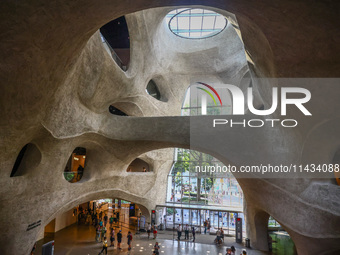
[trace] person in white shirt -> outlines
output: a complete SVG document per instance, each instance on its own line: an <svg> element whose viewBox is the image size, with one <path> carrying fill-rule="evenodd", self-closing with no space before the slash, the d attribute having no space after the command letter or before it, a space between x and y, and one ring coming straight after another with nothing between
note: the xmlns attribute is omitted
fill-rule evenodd
<svg viewBox="0 0 340 255"><path fill-rule="evenodd" d="M151 228L151 224L148 224L147 227L148 240L150 238Z"/></svg>

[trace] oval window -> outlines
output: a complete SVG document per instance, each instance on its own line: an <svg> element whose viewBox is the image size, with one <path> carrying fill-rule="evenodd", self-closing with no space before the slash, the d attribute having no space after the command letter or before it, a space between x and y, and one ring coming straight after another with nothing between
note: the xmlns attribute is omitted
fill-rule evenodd
<svg viewBox="0 0 340 255"><path fill-rule="evenodd" d="M226 27L227 23L226 18L222 15L210 10L200 9L193 9L177 9L170 12L166 17L170 30L175 34L181 37L186 38L194 39L205 38L210 37L216 35L222 31Z"/></svg>

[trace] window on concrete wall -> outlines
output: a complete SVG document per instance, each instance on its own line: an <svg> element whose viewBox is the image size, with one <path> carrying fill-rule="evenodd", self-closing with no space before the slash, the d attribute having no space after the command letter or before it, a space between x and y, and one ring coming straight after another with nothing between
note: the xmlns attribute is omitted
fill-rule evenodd
<svg viewBox="0 0 340 255"><path fill-rule="evenodd" d="M125 72L128 68L130 60L130 38L127 23L125 18L126 17L122 16L108 23L102 27L100 29L101 36L104 46L111 56L115 61L120 68Z"/></svg>
<svg viewBox="0 0 340 255"><path fill-rule="evenodd" d="M64 174L64 178L68 181L72 183L78 182L82 178L86 164L85 165L86 159L86 148L80 147L76 147L74 151L72 153L65 167Z"/></svg>
<svg viewBox="0 0 340 255"><path fill-rule="evenodd" d="M112 105L110 105L109 108L109 112L114 115L123 116L128 116L127 114L119 109Z"/></svg>
<svg viewBox="0 0 340 255"><path fill-rule="evenodd" d="M21 176L29 172L30 171L40 163L41 157L41 153L39 149L37 148L35 144L29 143L28 143L21 149L17 157L11 172L10 177L14 177Z"/></svg>
<svg viewBox="0 0 340 255"><path fill-rule="evenodd" d="M137 158L135 160L131 162L131 163L128 167L126 171L129 172L151 172L153 171L148 163L141 159Z"/></svg>
<svg viewBox="0 0 340 255"><path fill-rule="evenodd" d="M193 39L197 39L210 37L216 35L222 31L223 31L227 24L227 20L224 16L213 11L204 9L188 8L178 9L172 11L166 16L166 20L168 23L169 29L176 35L184 38Z"/></svg>
<svg viewBox="0 0 340 255"><path fill-rule="evenodd" d="M233 206L242 208L243 204L243 192L235 177L229 172L217 173L205 171L211 167L220 168L226 167L224 164L215 158L207 154L193 150L183 149L176 149L174 163L170 173L168 176L167 202L185 204L208 205Z"/></svg>
<svg viewBox="0 0 340 255"><path fill-rule="evenodd" d="M147 85L146 90L147 93L151 96L158 100L162 101L161 99L161 95L159 90L156 84L153 80L150 80Z"/></svg>

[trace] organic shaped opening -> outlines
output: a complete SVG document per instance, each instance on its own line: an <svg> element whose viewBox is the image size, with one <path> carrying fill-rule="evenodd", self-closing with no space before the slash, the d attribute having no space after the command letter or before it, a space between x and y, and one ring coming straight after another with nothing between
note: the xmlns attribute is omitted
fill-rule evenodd
<svg viewBox="0 0 340 255"><path fill-rule="evenodd" d="M128 116L126 113L120 110L114 106L112 105L110 105L109 108L109 112L112 114L120 116Z"/></svg>
<svg viewBox="0 0 340 255"><path fill-rule="evenodd" d="M195 39L205 38L210 37L216 35L225 29L227 23L227 19L222 15L210 10L185 8L186 9L177 9L170 12L166 17L168 24L169 28L174 34L184 38Z"/></svg>
<svg viewBox="0 0 340 255"><path fill-rule="evenodd" d="M12 170L10 176L11 177L21 176L25 174L30 170L35 167L40 163L41 159L41 154L38 148L34 144L30 143L24 146L19 153L16 160Z"/></svg>
<svg viewBox="0 0 340 255"><path fill-rule="evenodd" d="M82 178L85 166L86 158L86 149L82 147L76 147L74 151L72 153L68 161L64 171L64 178L69 182L73 183L78 182Z"/></svg>
<svg viewBox="0 0 340 255"><path fill-rule="evenodd" d="M273 254L280 253L278 252L284 250L289 254L293 254L293 255L297 254L296 248L294 243L290 236L276 220L271 216L270 215L268 222L268 247L269 251L275 253Z"/></svg>
<svg viewBox="0 0 340 255"><path fill-rule="evenodd" d="M152 169L150 167L148 163L141 159L137 158L135 160L131 162L127 169L127 172L152 172Z"/></svg>
<svg viewBox="0 0 340 255"><path fill-rule="evenodd" d="M161 101L161 95L158 88L156 84L153 80L150 80L147 85L146 90L148 94L156 99Z"/></svg>
<svg viewBox="0 0 340 255"><path fill-rule="evenodd" d="M127 24L126 20L124 16L122 16L108 23L102 27L100 29L103 44L106 49L118 65L123 71L127 71L130 60L130 38Z"/></svg>

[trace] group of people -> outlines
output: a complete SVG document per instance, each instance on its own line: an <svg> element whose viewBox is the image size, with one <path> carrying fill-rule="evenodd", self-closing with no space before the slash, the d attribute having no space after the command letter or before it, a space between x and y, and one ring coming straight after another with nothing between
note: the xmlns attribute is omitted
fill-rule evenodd
<svg viewBox="0 0 340 255"><path fill-rule="evenodd" d="M117 248L118 250L122 250L121 245L123 235L121 230L119 230L116 236L117 238ZM101 254L105 252L105 254L107 254L108 242L106 236L104 236L102 243L103 244L102 249L99 254ZM128 250L130 251L131 249L133 237L131 232L129 231L128 230L127 238ZM110 247L113 246L114 248L115 234L113 227L112 229L111 227L110 234L110 243L111 241Z"/></svg>
<svg viewBox="0 0 340 255"><path fill-rule="evenodd" d="M217 230L216 235L215 243L219 245L223 243L224 241L224 232L223 228L221 228Z"/></svg>
<svg viewBox="0 0 340 255"><path fill-rule="evenodd" d="M226 250L226 255L236 255L236 250L234 246L230 246L232 247L227 247ZM247 255L247 253L245 249L243 249L241 254L239 255Z"/></svg>
<svg viewBox="0 0 340 255"><path fill-rule="evenodd" d="M211 227L209 218L205 220L204 223L204 234L208 233L207 232L208 229L210 233L210 229Z"/></svg>
<svg viewBox="0 0 340 255"><path fill-rule="evenodd" d="M153 224L154 225L148 224L147 224L146 228L148 236L148 240L150 238L150 234L153 233L153 239L156 239L157 237L157 232L158 234L157 227Z"/></svg>
<svg viewBox="0 0 340 255"><path fill-rule="evenodd" d="M189 232L191 231L193 239L193 242L195 242L196 230L193 226L190 230L190 228L187 223L183 228L182 228L181 224L179 224L176 229L177 231L177 239L179 242L182 234L183 229L184 230L185 236L184 240L189 240Z"/></svg>

